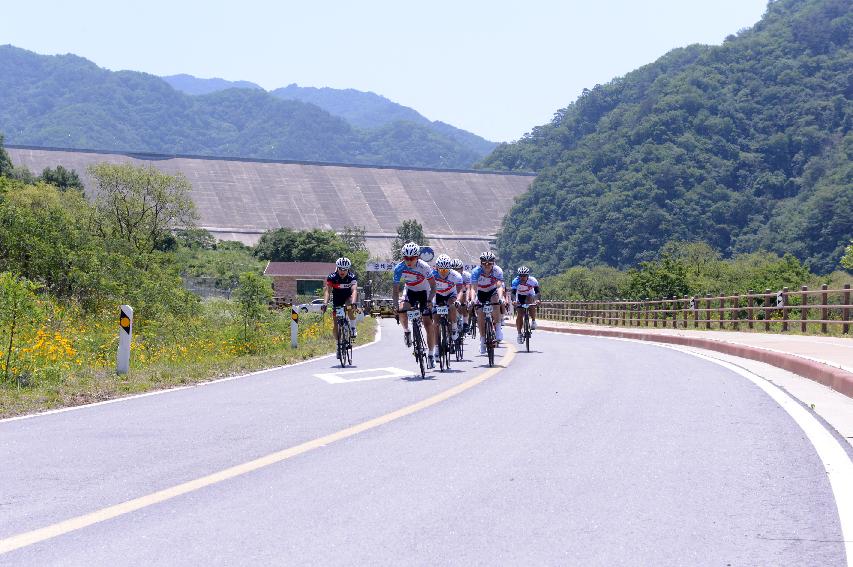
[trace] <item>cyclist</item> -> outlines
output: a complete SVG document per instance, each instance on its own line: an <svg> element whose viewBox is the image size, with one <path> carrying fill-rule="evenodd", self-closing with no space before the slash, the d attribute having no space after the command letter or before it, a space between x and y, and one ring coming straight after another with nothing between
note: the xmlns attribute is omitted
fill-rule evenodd
<svg viewBox="0 0 853 567"><path fill-rule="evenodd" d="M337 321L334 310L339 307L346 307L353 339L357 337L355 306L357 302L357 275L352 269L352 264L350 258L343 257L336 259L336 270L327 276L324 291L324 303L320 310L325 313L331 292L333 305L332 316L334 324L334 335L337 341L338 334Z"/></svg>
<svg viewBox="0 0 853 567"><path fill-rule="evenodd" d="M451 323L452 341L456 341L458 335L456 311L460 304L458 298L463 292L463 283L462 276L456 271L451 269L453 261L447 254L440 254L437 259L433 273L436 283L435 305L440 306L448 305L449 309L448 319ZM438 328L434 324L435 340L435 356L438 356Z"/></svg>
<svg viewBox="0 0 853 567"><path fill-rule="evenodd" d="M430 369L434 367L434 339L432 331L432 321L430 308L436 293L436 283L431 267L424 261L420 259L420 246L412 241L401 247L402 259L394 269L392 295L394 304L399 306L400 312L405 311L413 307L419 308L424 316L423 321L428 347L427 363ZM406 347L411 346L411 337L407 317L400 318L398 313L397 320L403 325ZM399 293L400 289L404 290L401 298Z"/></svg>
<svg viewBox="0 0 853 567"><path fill-rule="evenodd" d="M464 269L464 265L461 259L455 257L452 261L452 269L457 271L462 277L463 282L462 293L459 295L460 301L459 311L461 312L463 320L463 334L467 334L469 327L469 314L467 298L471 282L471 273Z"/></svg>
<svg viewBox="0 0 853 567"><path fill-rule="evenodd" d="M540 295L540 290L538 282L535 277L530 275L530 268L526 266L520 266L517 271L517 275L511 283L512 301L514 306L528 304L533 305L528 310L531 321L531 329L536 330L536 309L534 306L539 303ZM522 336L523 314L523 310L517 308L516 313L516 326L518 333L518 344L524 343L524 337Z"/></svg>
<svg viewBox="0 0 853 567"><path fill-rule="evenodd" d="M472 302L476 301L479 304L491 303L497 306L502 306L505 301L504 293L503 270L495 264L495 256L493 252L487 251L480 254L480 265L473 270L471 277L471 288L469 292L469 298ZM491 315L494 325L496 341L504 340L501 324L501 307L493 310ZM483 311L479 310L477 314L478 318L478 328L480 335L480 354L486 354L486 348L484 330L485 321Z"/></svg>

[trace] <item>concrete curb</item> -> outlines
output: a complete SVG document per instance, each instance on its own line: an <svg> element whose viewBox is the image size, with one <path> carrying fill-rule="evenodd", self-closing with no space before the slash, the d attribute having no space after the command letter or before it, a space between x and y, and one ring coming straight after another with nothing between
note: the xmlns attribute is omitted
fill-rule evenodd
<svg viewBox="0 0 853 567"><path fill-rule="evenodd" d="M766 363L818 382L853 399L853 374L840 369L793 355L769 351L760 348L700 338L637 332L631 332L608 329L580 329L561 327L553 327L539 324L538 329L553 332L606 337L614 337L681 345L711 350Z"/></svg>

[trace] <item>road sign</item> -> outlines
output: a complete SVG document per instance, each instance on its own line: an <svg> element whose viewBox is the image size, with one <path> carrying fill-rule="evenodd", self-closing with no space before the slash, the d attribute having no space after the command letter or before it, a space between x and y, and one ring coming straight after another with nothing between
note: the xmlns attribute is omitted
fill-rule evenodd
<svg viewBox="0 0 853 567"><path fill-rule="evenodd" d="M368 262L366 266L366 271L371 272L378 272L393 271L397 264L396 262L386 261L381 262Z"/></svg>
<svg viewBox="0 0 853 567"><path fill-rule="evenodd" d="M129 371L129 363L131 340L133 316L133 310L131 306L127 305L121 305L119 322L120 326L119 335L119 341L116 370L117 374L127 374Z"/></svg>

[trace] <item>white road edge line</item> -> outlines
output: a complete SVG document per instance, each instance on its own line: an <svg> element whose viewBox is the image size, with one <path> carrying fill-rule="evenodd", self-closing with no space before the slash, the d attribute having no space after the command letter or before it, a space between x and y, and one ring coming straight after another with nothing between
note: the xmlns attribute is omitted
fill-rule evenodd
<svg viewBox="0 0 853 567"><path fill-rule="evenodd" d="M804 432L815 449L827 475L837 508L848 565L853 565L853 461L839 442L817 419L788 394L771 382L737 365L697 352L681 346L627 338L584 335L591 338L632 342L674 350L697 357L724 367L749 380L760 388L785 410ZM564 336L566 333L544 331Z"/></svg>
<svg viewBox="0 0 853 567"><path fill-rule="evenodd" d="M164 394L236 380L311 363L333 357L335 352L322 356L298 362L266 369L245 374L217 379L179 387L163 389L130 396L116 398L108 400L36 413L8 418L0 419L0 424L9 422L35 418L54 414L86 409L93 407L127 401L145 397ZM352 348L356 350L371 346L381 341L382 336L381 329L381 319L378 318L374 340L368 343Z"/></svg>

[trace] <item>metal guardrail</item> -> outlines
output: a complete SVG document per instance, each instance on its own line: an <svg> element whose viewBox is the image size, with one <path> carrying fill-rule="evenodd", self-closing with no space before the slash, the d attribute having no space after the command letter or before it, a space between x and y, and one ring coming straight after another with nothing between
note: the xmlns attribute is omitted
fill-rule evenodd
<svg viewBox="0 0 853 567"><path fill-rule="evenodd" d="M709 294L690 297L635 301L618 300L604 301L566 301L544 300L539 306L539 316L544 319L615 326L642 327L723 329L738 330L744 329L771 332L787 332L799 326L800 332L807 333L810 329L826 334L831 326L840 326L841 334L850 334L851 302L850 284L846 284L843 289L828 290L825 284L818 290L810 290L804 285L800 290L790 291L787 287L777 292L767 289L762 294L751 290L745 294L713 296Z"/></svg>

